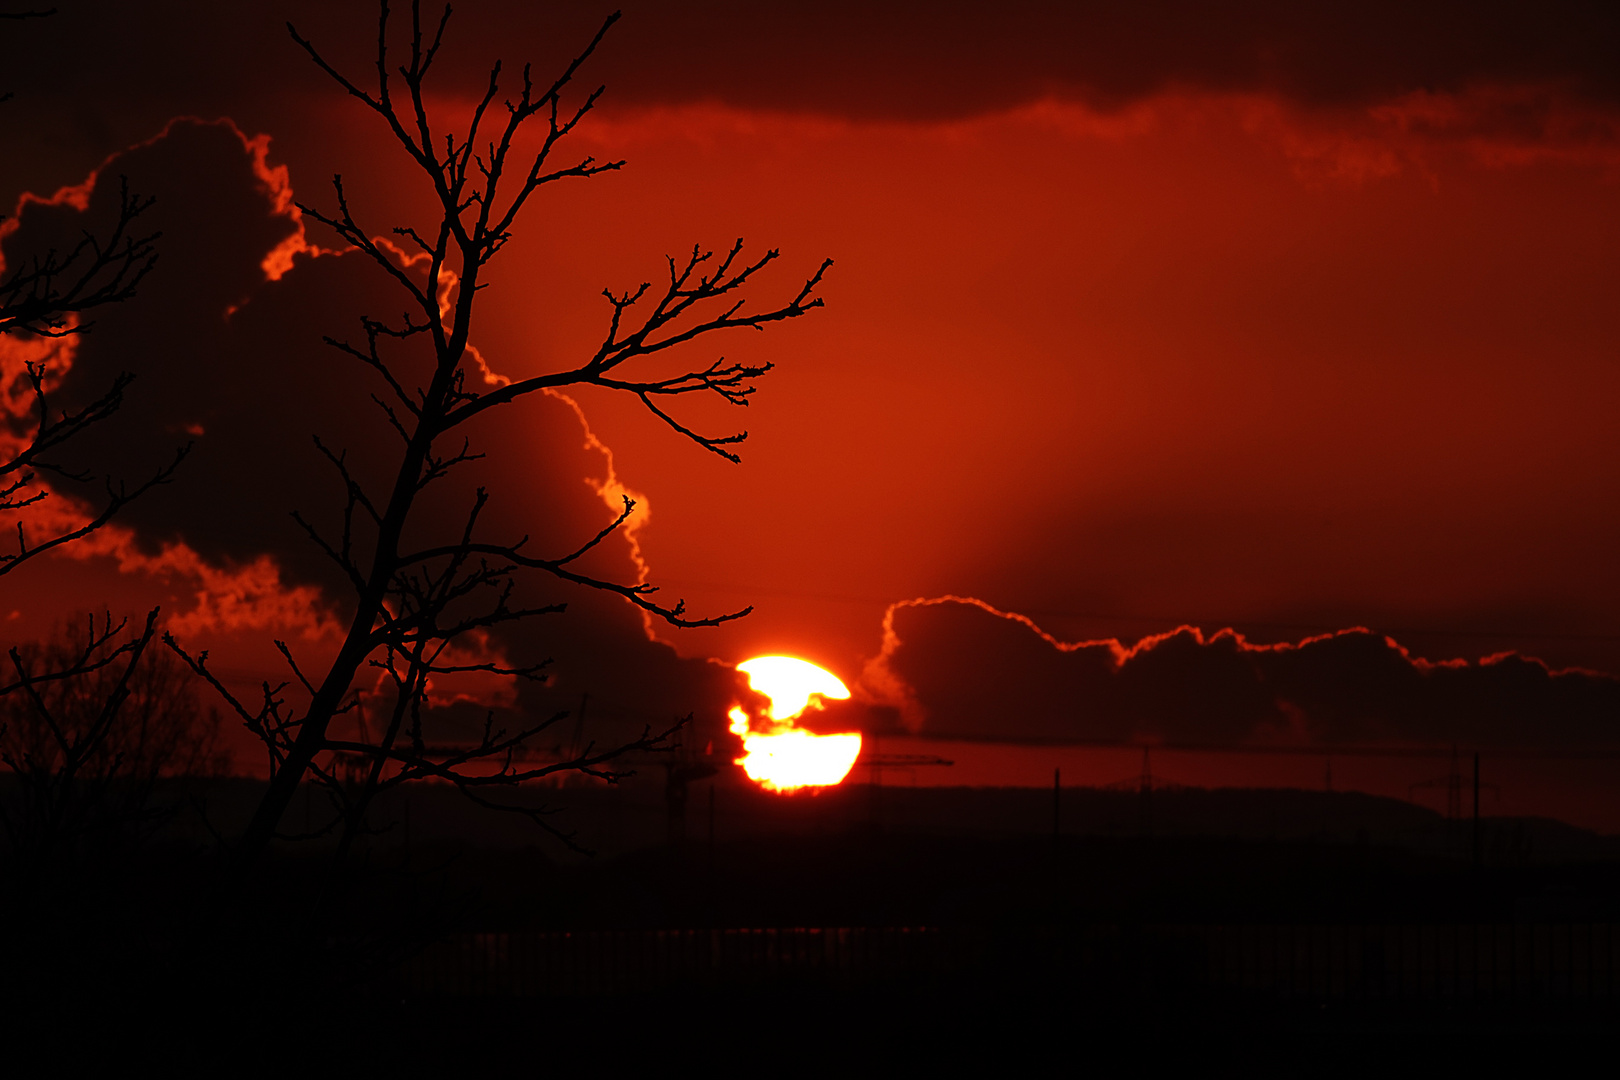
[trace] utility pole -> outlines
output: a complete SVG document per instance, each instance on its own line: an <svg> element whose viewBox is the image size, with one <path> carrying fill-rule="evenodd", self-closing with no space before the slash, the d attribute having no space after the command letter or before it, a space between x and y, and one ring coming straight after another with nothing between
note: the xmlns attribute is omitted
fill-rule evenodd
<svg viewBox="0 0 1620 1080"><path fill-rule="evenodd" d="M871 767L870 804L870 818L874 830L880 827L881 769L877 735L872 736L873 756Z"/></svg>
<svg viewBox="0 0 1620 1080"><path fill-rule="evenodd" d="M1473 757L1473 793L1472 846L1472 854L1473 864L1476 868L1482 865L1481 830L1480 813L1480 753L1476 750Z"/></svg>
<svg viewBox="0 0 1620 1080"><path fill-rule="evenodd" d="M1054 774L1052 804L1052 837L1055 845L1058 840L1061 829L1060 824L1061 794L1061 767L1054 767Z"/></svg>
<svg viewBox="0 0 1620 1080"><path fill-rule="evenodd" d="M1461 819L1462 784L1458 751L1457 747L1454 743L1452 749L1450 769L1447 781L1447 821L1457 822Z"/></svg>
<svg viewBox="0 0 1620 1080"><path fill-rule="evenodd" d="M1153 786L1151 767L1151 747L1144 744L1143 751L1142 769L1139 781L1139 830L1144 836L1149 832L1151 825L1151 801Z"/></svg>

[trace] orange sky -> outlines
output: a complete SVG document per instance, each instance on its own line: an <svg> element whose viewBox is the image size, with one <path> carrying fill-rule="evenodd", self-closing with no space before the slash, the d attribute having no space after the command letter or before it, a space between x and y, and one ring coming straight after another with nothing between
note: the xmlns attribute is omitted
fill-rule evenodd
<svg viewBox="0 0 1620 1080"><path fill-rule="evenodd" d="M701 453L627 401L596 390L575 395L625 487L645 497L639 539L654 578L704 613L755 604L752 617L714 630L658 633L687 658L795 652L855 680L880 648L889 604L954 592L1028 615L1058 639L1139 638L1190 624L1273 643L1363 625L1436 662L1515 650L1563 666L1620 672L1620 514L1616 514L1620 253L1620 107L1580 36L1505 6L1462 44L1447 24L1400 28L1345 35L1348 8L1315 27L1254 4L1220 36L1174 4L1160 27L1065 14L1047 36L1079 42L1101 34L1119 48L1055 47L1021 6L1003 18L955 7L903 35L898 5L848 37L745 18L711 41L702 28L725 4L690 13L695 76L672 64L648 36L689 22L675 7L632 8L603 57L604 105L576 138L575 152L629 159L626 170L565 189L532 212L497 267L475 343L493 370L518 377L574 362L602 333L601 287L633 287L694 242L781 247L784 259L755 295L785 299L825 255L836 259L814 316L696 351L775 363L748 410L691 406L682 414L713 429L747 428L740 467ZM309 73L278 25L289 14L358 59L368 15L269 3L235 17L174 10L153 29L65 10L34 51L70 55L61 90L18 72L0 202L80 182L106 157L158 133L172 116L231 117L247 136L264 134L296 197L326 203L325 178L339 169L378 232L422 210L422 193L371 117ZM277 289L253 281L251 256L292 229L220 136L143 158L160 188L177 161L199 163L160 207L174 245L149 291L171 320L219 317L186 306L220 236L243 267L242 298L315 350L343 306L316 309L316 259L304 259ZM538 406L496 440L512 451L494 471L515 526L564 504L552 524L594 530L606 464L566 409ZM158 583L128 559L68 562L7 588L8 629L21 637L105 596L132 607L163 598L183 617L212 586L191 571ZM470 71L490 55L559 50L528 12L497 36L502 7L472 4L438 106L464 109ZM292 585L312 582L258 525L185 524L154 503L143 544L207 528L217 566L268 555ZM308 624L279 598L246 597L243 626L224 647L244 674L273 661L264 637ZM171 426L231 389L228 333L199 356ZM94 348L144 355L121 311ZM118 66L163 63L196 62L108 89ZM154 53L120 55L118 34L155 34ZM609 613L600 639L649 655ZM208 229L180 212L209 190ZM309 427L291 393L280 425ZM974 72L978 91L965 92L950 72Z"/></svg>
<svg viewBox="0 0 1620 1080"><path fill-rule="evenodd" d="M1534 633L1603 633L1617 596L1610 491L1615 467L1616 331L1609 313L1620 249L1611 175L1595 164L1492 167L1445 147L1380 178L1339 178L1289 156L1288 137L1331 139L1315 117L1283 118L1280 132L1252 130L1265 102L1172 96L1142 103L1126 118L1053 103L950 125L848 125L696 109L598 128L637 163L623 178L579 192L549 236L532 239L573 276L612 282L619 250L648 234L673 247L678 212L704 236L725 228L780 244L806 264L826 250L839 258L823 318L745 347L780 364L746 419L752 435L744 468L683 457L627 403L583 399L627 475L656 498L647 547L663 575L722 605L743 585L764 586L760 617L697 647L746 652L755 642L833 650L843 664L871 647L871 601L956 590L1050 617L1116 616L1109 633L1168 629L1178 621L1309 623L1520 632L1484 650L1527 644ZM491 299L496 332L541 363L586 341L596 314L560 310L534 335L532 299L520 285ZM1610 644L1535 644L1573 662L1608 660Z"/></svg>

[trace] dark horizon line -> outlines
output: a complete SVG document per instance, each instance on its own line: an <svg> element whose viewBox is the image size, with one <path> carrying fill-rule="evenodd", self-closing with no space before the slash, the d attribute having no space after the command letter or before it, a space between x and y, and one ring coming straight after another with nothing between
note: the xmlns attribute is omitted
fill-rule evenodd
<svg viewBox="0 0 1620 1080"><path fill-rule="evenodd" d="M888 732L877 734L876 738L910 738L931 741L1041 749L1085 748L1098 749L1318 757L1328 756L1405 758L1464 757L1477 753L1483 758L1570 760L1620 760L1620 746L1585 749L1560 749L1459 744L1439 745L1363 744L1332 744L1312 746L1209 742L1082 739L1022 740L988 739L972 737Z"/></svg>

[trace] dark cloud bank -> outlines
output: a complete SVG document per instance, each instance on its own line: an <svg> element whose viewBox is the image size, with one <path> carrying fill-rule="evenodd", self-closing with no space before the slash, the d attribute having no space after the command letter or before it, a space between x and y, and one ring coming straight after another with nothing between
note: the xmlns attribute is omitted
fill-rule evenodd
<svg viewBox="0 0 1620 1080"><path fill-rule="evenodd" d="M467 0L457 5L438 85L477 93L494 55L548 74L572 57L613 9L623 6L624 16L584 77L610 87L609 106L718 101L743 107L815 112L869 119L938 120L1003 108L1055 93L1113 107L1169 87L1275 93L1312 105L1366 105L1416 90L1457 91L1484 84L1556 85L1582 98L1610 104L1620 101L1620 7L1574 0L1521 3L1254 0L1220 5L1173 0L1128 4L1014 0L999 4L829 1L808 7L729 0L632 0L619 4L540 4L503 0ZM140 5L92 0L58 5L58 16L16 29L0 47L10 86L51 88L49 103L35 100L17 114L36 109L47 141L133 141L176 113L230 114L246 127L281 133L326 86L285 34L289 19L348 70L363 69L371 60L375 5L291 0L225 5L195 0Z"/></svg>
<svg viewBox="0 0 1620 1080"><path fill-rule="evenodd" d="M482 46L445 54L458 77L479 79L491 46L508 60L560 61L586 41L612 10L625 14L595 73L629 101L718 100L746 106L819 110L866 116L935 117L968 114L1061 89L1117 103L1178 84L1220 90L1270 90L1308 101L1355 104L1417 89L1458 90L1483 81L1558 81L1608 101L1620 97L1620 77L1613 60L1620 37L1620 8L1581 0L1518 2L1339 0L1306 4L1275 0L1214 4L1175 0L1132 3L1008 0L1002 3L831 0L808 7L733 0L628 0L624 3L535 4L513 0L473 0L455 5L454 39ZM114 25L119 35L80 36L80 41L119 41L122 53L184 52L217 84L240 82L273 64L282 22L290 19L334 48L358 54L371 47L374 4L261 3L222 6L191 1L133 7L109 1L62 6L64 19ZM159 86L196 82L197 66L159 72Z"/></svg>
<svg viewBox="0 0 1620 1080"><path fill-rule="evenodd" d="M895 607L888 647L870 674L876 686L886 677L900 680L913 696L909 720L925 735L948 738L1051 743L1153 739L1186 744L1363 745L1446 745L1567 751L1620 747L1620 679L1585 671L1552 672L1539 661L1510 653L1470 663L1432 664L1409 655L1387 637L1355 629L1284 645L1252 645L1227 630L1207 637L1188 627L1123 649L1111 641L1061 649L1024 622L999 616L969 602Z"/></svg>
<svg viewBox="0 0 1620 1080"><path fill-rule="evenodd" d="M1129 4L1040 0L1006 3L862 3L838 0L808 9L714 0L698 4L627 4L619 58L604 61L610 83L635 98L711 98L767 107L833 111L847 115L935 119L1004 107L1051 93L1079 96L1106 105L1123 103L1176 85L1224 91L1268 91L1311 103L1358 105L1417 89L1460 90L1481 82L1565 82L1582 93L1612 101L1620 96L1620 75L1612 61L1620 38L1620 10L1597 3L1332 2L1304 4L1267 0L1220 4L1173 0ZM540 31L532 14L513 20L524 30ZM484 16L492 26L500 17L490 8Z"/></svg>

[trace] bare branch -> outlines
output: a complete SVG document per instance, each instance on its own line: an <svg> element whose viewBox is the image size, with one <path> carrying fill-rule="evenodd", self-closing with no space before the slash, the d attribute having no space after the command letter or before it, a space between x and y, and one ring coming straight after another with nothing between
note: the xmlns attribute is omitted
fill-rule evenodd
<svg viewBox="0 0 1620 1080"><path fill-rule="evenodd" d="M821 298L811 296L833 261L825 260L789 303L777 308L750 314L741 314L740 301L717 316L677 330L670 325L701 301L728 295L777 257L775 250L734 274L729 273L730 264L742 248L739 240L713 275L701 279L695 287L687 288L696 267L713 256L696 249L683 270L672 270L670 285L643 323L625 338L618 337L624 313L640 301L650 286L645 285L621 298L604 291L614 309L608 335L591 361L581 367L513 382L452 410L440 425L440 431L455 427L488 409L540 390L587 384L635 393L660 420L700 445L735 461L736 456L716 448L741 441L742 436L706 437L698 435L650 404L649 394L673 395L704 391L717 392L734 404L745 405L754 388L747 382L770 370L771 365L714 365L704 371L641 382L618 380L608 374L631 359L653 356L710 333L745 328L758 330L773 322L799 317L824 304Z"/></svg>
<svg viewBox="0 0 1620 1080"><path fill-rule="evenodd" d="M0 576L10 573L29 560L95 532L112 520L123 508L155 487L169 483L191 449L192 443L178 449L171 463L156 471L148 480L131 490L121 481L116 484L109 479L106 483L106 503L97 515L81 526L30 545L22 523L17 523L18 547L16 553L0 553Z"/></svg>
<svg viewBox="0 0 1620 1080"><path fill-rule="evenodd" d="M16 267L0 279L0 333L24 332L44 337L61 337L87 331L92 324L78 321L77 317L94 309L130 299L158 261L156 243L162 234L133 235L132 226L155 202L130 193L127 178L120 178L120 208L110 236L100 239L87 232L66 252L54 250L19 261Z"/></svg>
<svg viewBox="0 0 1620 1080"><path fill-rule="evenodd" d="M581 557L593 549L614 532L628 519L633 512L636 504L628 495L622 495L624 509L617 518L594 537L572 553L556 561L558 566L563 566Z"/></svg>

